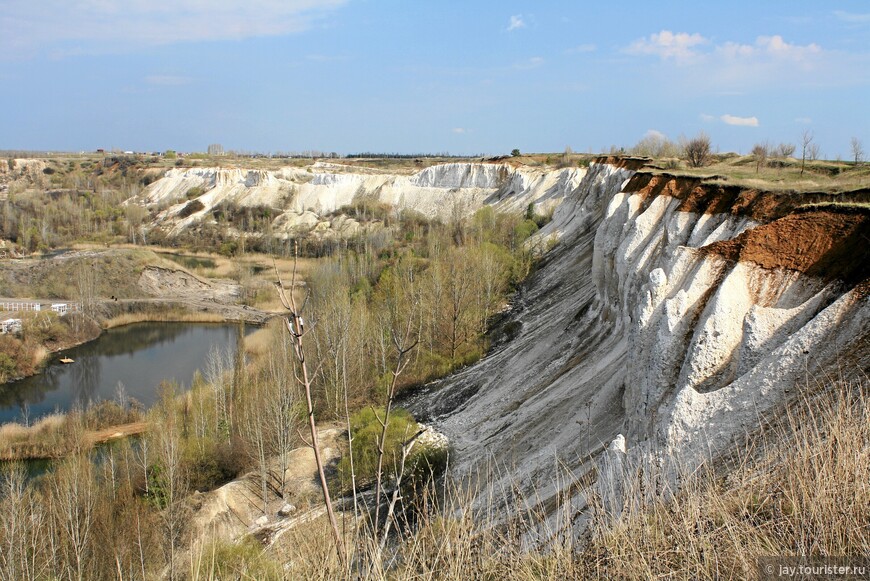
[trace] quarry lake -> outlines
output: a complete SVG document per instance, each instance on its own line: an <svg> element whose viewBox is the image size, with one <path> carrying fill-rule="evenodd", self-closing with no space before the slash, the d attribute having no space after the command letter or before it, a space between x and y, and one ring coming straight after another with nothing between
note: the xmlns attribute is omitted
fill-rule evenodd
<svg viewBox="0 0 870 581"><path fill-rule="evenodd" d="M124 394L149 408L159 397L158 385L164 380L175 381L184 389L189 388L196 370L204 370L210 351L215 350L225 358L233 358L242 328L235 324L182 323L138 323L108 330L96 340L54 355L42 373L20 380L0 385L0 423L31 421L56 411L63 412L101 400L119 400L119 385L123 385ZM73 358L74 363L63 365L59 358Z"/></svg>

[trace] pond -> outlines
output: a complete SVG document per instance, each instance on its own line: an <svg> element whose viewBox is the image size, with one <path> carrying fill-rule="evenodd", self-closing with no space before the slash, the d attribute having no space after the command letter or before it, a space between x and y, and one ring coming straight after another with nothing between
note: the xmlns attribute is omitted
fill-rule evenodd
<svg viewBox="0 0 870 581"><path fill-rule="evenodd" d="M34 420L56 411L63 412L101 400L118 399L120 384L126 396L149 407L159 399L158 386L164 380L176 382L186 388L190 386L195 370L204 370L210 351L215 350L225 358L235 354L242 327L233 324L179 323L139 323L108 330L96 340L54 355L43 373L20 380L0 385L0 422ZM60 358L73 358L74 363L66 365L59 363Z"/></svg>

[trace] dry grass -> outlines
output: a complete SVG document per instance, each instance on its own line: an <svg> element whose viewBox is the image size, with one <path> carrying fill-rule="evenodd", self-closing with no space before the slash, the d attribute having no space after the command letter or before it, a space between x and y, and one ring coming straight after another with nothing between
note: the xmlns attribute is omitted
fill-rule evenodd
<svg viewBox="0 0 870 581"><path fill-rule="evenodd" d="M103 401L94 404L83 411L74 411L66 414L58 413L45 416L31 425L8 423L0 425L0 461L61 458L77 450L88 449L95 445L119 438L142 433L148 428L143 422L141 412L138 408L124 407L112 401Z"/></svg>
<svg viewBox="0 0 870 581"><path fill-rule="evenodd" d="M685 477L678 493L651 497L639 488L642 479L629 477L626 486L637 495L646 494L647 504L627 503L619 517L604 511L594 494L590 498L591 527L581 536L551 533L569 530L570 513L559 510L549 517L519 500L514 504L514 520L495 519L491 510L471 511L471 496L448 490L450 510L423 510L414 529L378 561L376 549L360 542L352 572L340 570L325 519L314 520L288 532L262 558L284 563L284 579L343 579L360 578L389 580L446 579L540 580L545 579L759 579L756 558L776 555L857 556L870 554L870 381L856 385L842 384L781 414L779 422L757 433L728 462L729 469L700 469ZM551 538L543 545L528 544L541 531ZM351 536L352 519L344 521Z"/></svg>
<svg viewBox="0 0 870 581"><path fill-rule="evenodd" d="M26 458L51 458L60 457L68 451L69 445L65 440L69 430L68 417L64 414L52 414L41 419L31 425L24 425L16 423L9 423L0 425L0 460L16 460Z"/></svg>
<svg viewBox="0 0 870 581"><path fill-rule="evenodd" d="M257 361L263 356L267 354L270 348L277 342L275 324L274 322L254 331L245 337L244 343L246 353L252 356ZM277 333L283 332L283 327L279 326Z"/></svg>
<svg viewBox="0 0 870 581"><path fill-rule="evenodd" d="M105 329L109 329L126 325L145 322L190 322L213 323L222 323L226 322L226 318L216 313L200 312L191 312L176 310L168 310L170 311L152 312L126 313L112 318L105 321L103 325Z"/></svg>
<svg viewBox="0 0 870 581"><path fill-rule="evenodd" d="M870 386L866 380L860 385L839 385L819 399L805 400L799 409L788 410L782 422L757 435L748 448L735 455L737 466L724 478L708 469L688 477L681 491L672 500L656 499L649 505L627 513L614 521L600 520L598 535L585 553L599 573L615 578L655 578L665 575L696 579L750 579L758 577L756 559L761 556L796 555L815 556L870 555Z"/></svg>
<svg viewBox="0 0 870 581"><path fill-rule="evenodd" d="M35 423L31 425L24 425L17 423L8 423L0 425L0 442L7 443L19 442L43 435L49 431L58 429L66 420L66 415L57 413L43 417Z"/></svg>
<svg viewBox="0 0 870 581"><path fill-rule="evenodd" d="M687 168L683 162L677 169L665 169L668 173L710 178L711 183L727 184L769 191L792 191L800 193L821 191L834 193L850 191L870 187L870 164L857 165L848 162L826 161L807 161L805 171L801 174L801 163L799 159L775 159L770 161L768 165L756 172L754 156L719 156L713 163L700 168Z"/></svg>

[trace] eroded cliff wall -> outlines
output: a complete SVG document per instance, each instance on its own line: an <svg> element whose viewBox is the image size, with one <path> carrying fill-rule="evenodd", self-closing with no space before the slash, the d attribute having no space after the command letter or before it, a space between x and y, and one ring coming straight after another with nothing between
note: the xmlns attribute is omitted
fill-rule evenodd
<svg viewBox="0 0 870 581"><path fill-rule="evenodd" d="M409 397L405 405L446 433L454 445L453 469L460 475L486 474L484 481L498 489L519 491L552 510L557 492L572 479L559 472L568 470L575 478L597 465L599 478L619 479L618 471L602 470L602 459L608 467L642 463L661 468L674 461L690 467L724 452L810 383L870 371L870 213L866 209L843 207L799 209L782 195L709 185L697 180L638 172L628 164L593 163L579 186L565 198L541 236L558 235L561 240L516 298L507 323L516 337L495 347L484 360Z"/></svg>

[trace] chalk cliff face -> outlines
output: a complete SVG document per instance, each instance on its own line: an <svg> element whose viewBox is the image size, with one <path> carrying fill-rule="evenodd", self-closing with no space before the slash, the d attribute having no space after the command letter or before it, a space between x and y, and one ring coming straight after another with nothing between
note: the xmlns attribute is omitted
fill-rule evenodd
<svg viewBox="0 0 870 581"><path fill-rule="evenodd" d="M470 214L484 205L520 213L530 204L555 211L553 220L535 236L560 240L516 297L503 327L512 331L481 361L408 397L403 405L450 437L455 453L450 466L461 476L492 469L486 483L524 492L550 508L565 481L555 476L567 466L577 477L597 465L599 487L614 491L626 467L645 463L666 471L671 459L689 467L722 453L791 398L809 378L870 373L870 212L858 208L796 209L797 202L787 195L744 190L642 171L639 161L603 159L587 168L546 171L514 168L503 164L443 163L406 176L318 163L308 171L290 168L276 172L212 169L172 170L131 203L168 204L157 222L177 232L209 219L209 211L223 201L281 209L271 227L288 235L301 231L352 234L359 224L333 212L364 197L443 219ZM202 188L202 209L185 218L178 216L192 187Z"/></svg>
<svg viewBox="0 0 870 581"><path fill-rule="evenodd" d="M212 210L221 203L231 202L241 206L266 206L278 210L272 229L280 236L311 232L316 235L339 235L356 232L356 228L345 220L336 227L333 214L361 199L372 199L400 210L414 210L430 218L447 219L471 214L486 204L503 211L523 211L532 203L539 213L552 210L578 185L586 170L576 168L553 171L515 168L505 164L471 163L449 163L429 167L409 176L360 170L334 164L316 164L307 170L288 168L274 172L250 170L212 168L174 169L148 187L143 194L126 202L152 206L168 206L158 215L157 224L175 234L197 224L212 219ZM182 211L189 204L188 194L195 187L203 192L195 198L203 207L194 212Z"/></svg>
<svg viewBox="0 0 870 581"><path fill-rule="evenodd" d="M451 464L459 475L495 468L487 482L526 493L550 507L560 485L556 475L567 466L576 476L591 469L590 454L598 457L598 477L617 490L621 467L642 462L661 467L676 459L689 467L723 452L786 401L810 378L860 374L870 371L870 213L856 209L783 210L773 195L722 188L691 180L639 173L628 167L596 162L582 181L565 199L540 236L558 235L562 239L516 298L508 324L520 332L476 364L409 397L404 405L448 434L456 451Z"/></svg>

